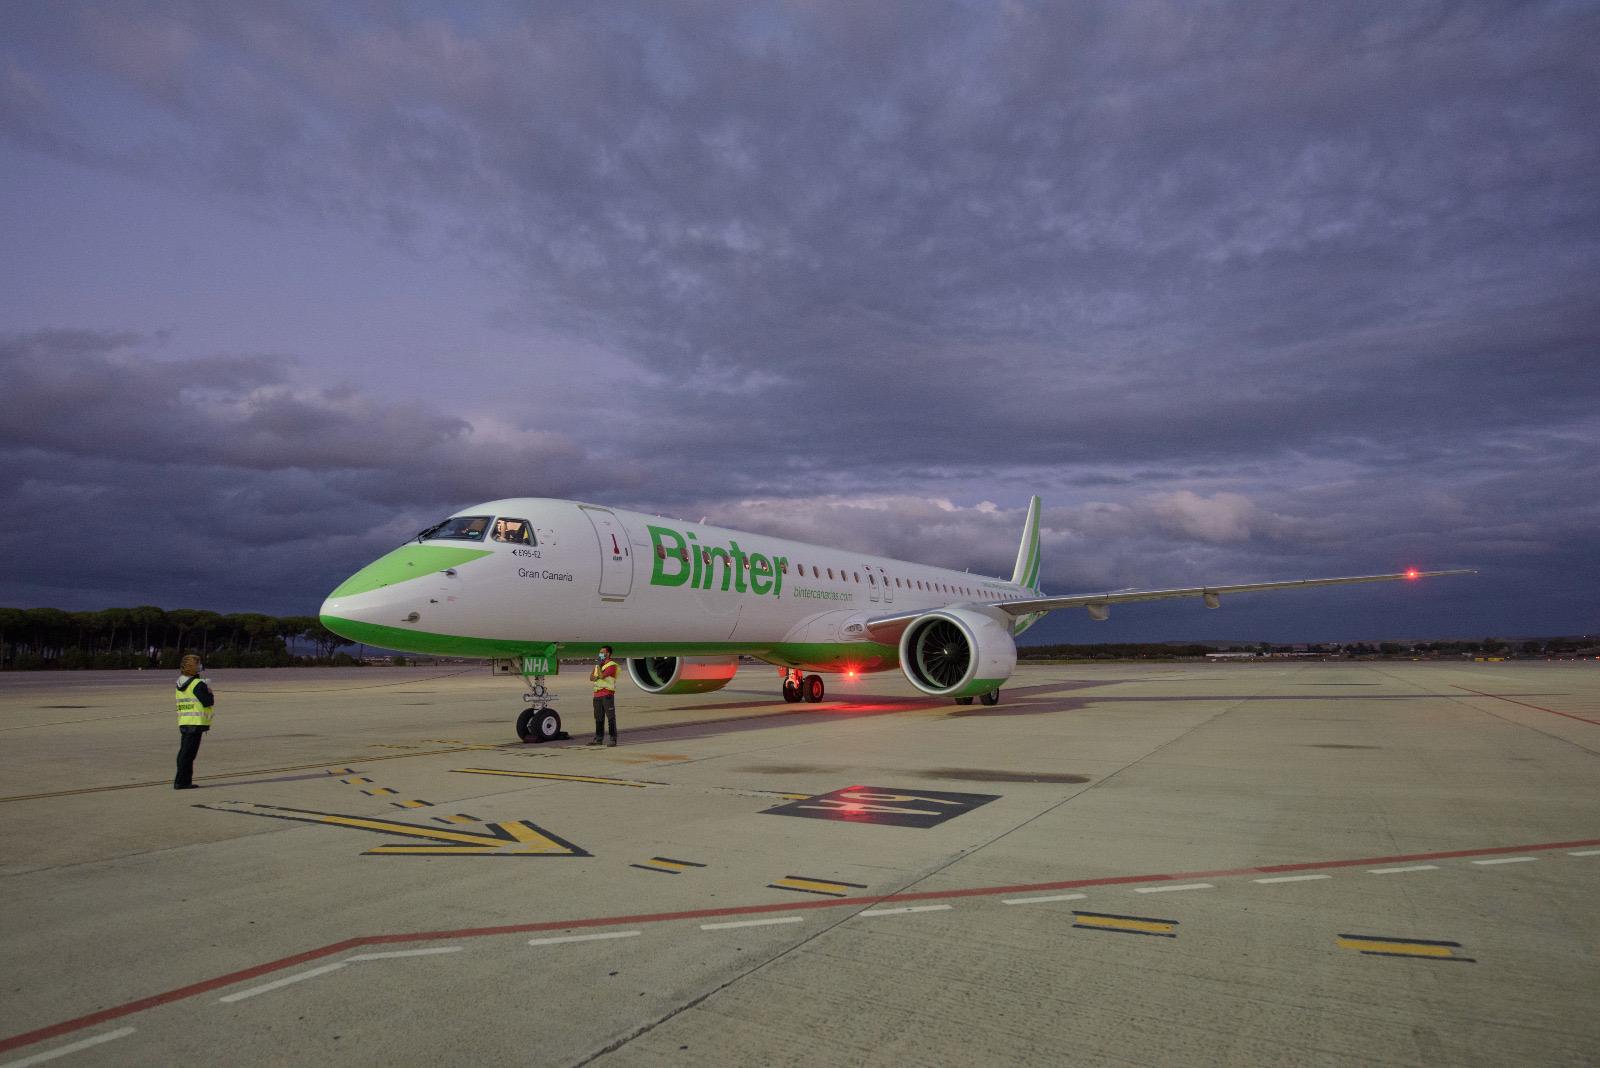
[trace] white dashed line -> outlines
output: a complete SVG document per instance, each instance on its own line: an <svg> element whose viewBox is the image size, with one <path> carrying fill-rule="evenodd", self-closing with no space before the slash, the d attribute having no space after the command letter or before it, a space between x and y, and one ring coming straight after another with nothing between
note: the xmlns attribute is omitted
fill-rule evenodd
<svg viewBox="0 0 1600 1068"><path fill-rule="evenodd" d="M1368 869L1368 874L1384 874L1401 873L1421 871L1438 870L1438 866L1434 865L1416 865L1414 866L1395 867L1374 869Z"/></svg>
<svg viewBox="0 0 1600 1068"><path fill-rule="evenodd" d="M1002 903L1006 905L1021 905L1085 899L1088 895L1080 893L1067 894L1024 898L1002 899Z"/></svg>
<svg viewBox="0 0 1600 1068"><path fill-rule="evenodd" d="M1273 884L1332 879L1329 874L1309 874L1305 875L1286 876L1263 878L1252 880L1258 884Z"/></svg>
<svg viewBox="0 0 1600 1068"><path fill-rule="evenodd" d="M530 940L528 944L532 946L561 944L624 938L641 935L641 931L637 930L630 931L556 937L552 938Z"/></svg>
<svg viewBox="0 0 1600 1068"><path fill-rule="evenodd" d="M1567 854L1570 856L1593 856L1600 855L1600 849L1594 849L1590 850L1586 850L1570 852Z"/></svg>
<svg viewBox="0 0 1600 1068"><path fill-rule="evenodd" d="M1134 892L1142 894L1183 891L1214 888L1213 884L1203 883L1188 884L1134 888Z"/></svg>
<svg viewBox="0 0 1600 1068"><path fill-rule="evenodd" d="M347 964L342 961L321 966L256 987L225 996L219 999L219 1003L233 1003L287 986L297 982L344 968Z"/></svg>
<svg viewBox="0 0 1600 1068"><path fill-rule="evenodd" d="M881 909L871 909L862 911L857 915L864 916L881 916L951 910L953 906L947 904L937 905L917 906Z"/></svg>
<svg viewBox="0 0 1600 1068"><path fill-rule="evenodd" d="M701 924L699 929L707 931L797 923L801 922L804 917L795 916L776 918L708 924Z"/></svg>
<svg viewBox="0 0 1600 1068"><path fill-rule="evenodd" d="M1538 858L1531 857L1515 857L1474 860L1470 863L1483 866L1528 862L1534 861Z"/></svg>
<svg viewBox="0 0 1600 1068"><path fill-rule="evenodd" d="M454 946L426 948L409 950L361 954L347 958L347 963L352 962L411 957L452 953L461 951L464 947L458 945Z"/></svg>
<svg viewBox="0 0 1600 1068"><path fill-rule="evenodd" d="M52 1050L35 1054L21 1059L5 1062L0 1068L20 1068L43 1063L63 1056L135 1033L135 1027L126 1027L86 1039Z"/></svg>

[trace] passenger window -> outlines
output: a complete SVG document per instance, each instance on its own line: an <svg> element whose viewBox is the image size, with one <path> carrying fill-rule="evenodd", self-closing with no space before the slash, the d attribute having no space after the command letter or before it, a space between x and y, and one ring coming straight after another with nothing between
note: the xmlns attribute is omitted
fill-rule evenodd
<svg viewBox="0 0 1600 1068"><path fill-rule="evenodd" d="M418 540L455 540L482 541L489 527L491 516L462 516L449 519L418 535Z"/></svg>
<svg viewBox="0 0 1600 1068"><path fill-rule="evenodd" d="M666 551L664 545L658 543L655 548L658 559L665 560L666 558Z"/></svg>
<svg viewBox="0 0 1600 1068"><path fill-rule="evenodd" d="M830 581L834 578L833 570L830 566L827 570L827 575Z"/></svg>
<svg viewBox="0 0 1600 1068"><path fill-rule="evenodd" d="M869 584L876 586L876 582L874 577L869 571Z"/></svg>
<svg viewBox="0 0 1600 1068"><path fill-rule="evenodd" d="M858 585L860 581L859 573L854 573L854 580Z"/></svg>
<svg viewBox="0 0 1600 1068"><path fill-rule="evenodd" d="M689 559L689 555L686 548L680 548L678 554L681 561L687 563Z"/></svg>

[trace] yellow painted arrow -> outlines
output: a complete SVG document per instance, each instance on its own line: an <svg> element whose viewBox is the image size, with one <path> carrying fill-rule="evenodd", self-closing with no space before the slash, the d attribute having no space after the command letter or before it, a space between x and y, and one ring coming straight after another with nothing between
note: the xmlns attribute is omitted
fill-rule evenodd
<svg viewBox="0 0 1600 1068"><path fill-rule="evenodd" d="M471 832L419 825L397 821L241 802L202 804L195 807L315 824L336 826L427 841L427 845L387 844L365 851L364 855L445 855L546 856L589 857L587 851L527 821L486 824L485 830Z"/></svg>

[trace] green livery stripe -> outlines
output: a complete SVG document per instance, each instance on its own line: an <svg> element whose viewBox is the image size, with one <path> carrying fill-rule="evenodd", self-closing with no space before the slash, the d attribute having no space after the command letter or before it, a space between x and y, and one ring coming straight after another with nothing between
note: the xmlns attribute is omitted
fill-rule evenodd
<svg viewBox="0 0 1600 1068"><path fill-rule="evenodd" d="M410 544L390 552L354 574L329 595L330 599L360 594L431 574L490 555L491 551L430 545Z"/></svg>
<svg viewBox="0 0 1600 1068"><path fill-rule="evenodd" d="M612 642L613 653L618 657L748 655L791 666L807 666L819 670L852 666L859 670L891 668L899 664L897 647L873 642L818 643L690 642L660 642L640 643ZM551 644L547 641L502 639L451 635L362 622L324 614L320 620L327 629L358 643L407 652L485 658L505 658L544 654ZM572 658L590 658L596 655L602 643L569 642L559 644L558 656Z"/></svg>
<svg viewBox="0 0 1600 1068"><path fill-rule="evenodd" d="M963 687L944 696L955 697L969 697L978 695L1000 687L1007 680L995 678L981 678L973 680Z"/></svg>

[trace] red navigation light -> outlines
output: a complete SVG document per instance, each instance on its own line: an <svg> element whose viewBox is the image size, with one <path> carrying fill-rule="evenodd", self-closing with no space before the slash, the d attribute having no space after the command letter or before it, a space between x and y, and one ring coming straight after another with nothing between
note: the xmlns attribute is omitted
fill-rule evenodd
<svg viewBox="0 0 1600 1068"><path fill-rule="evenodd" d="M1410 568L1406 570L1405 575L1406 579L1411 580L1417 579L1419 576L1419 571L1415 568Z"/></svg>
<svg viewBox="0 0 1600 1068"><path fill-rule="evenodd" d="M853 667L847 667L845 674L847 678L854 679L857 675L857 670Z"/></svg>

